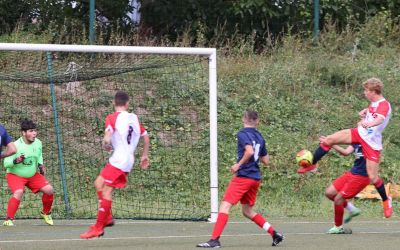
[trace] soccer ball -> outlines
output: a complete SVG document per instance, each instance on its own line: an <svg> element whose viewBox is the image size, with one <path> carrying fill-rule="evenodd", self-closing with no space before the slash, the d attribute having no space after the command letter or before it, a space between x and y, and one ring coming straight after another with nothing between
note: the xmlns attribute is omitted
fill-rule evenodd
<svg viewBox="0 0 400 250"><path fill-rule="evenodd" d="M300 151L299 151L296 156L296 162L297 162L299 166L303 167L307 167L311 165L313 160L313 154L308 150L304 149Z"/></svg>

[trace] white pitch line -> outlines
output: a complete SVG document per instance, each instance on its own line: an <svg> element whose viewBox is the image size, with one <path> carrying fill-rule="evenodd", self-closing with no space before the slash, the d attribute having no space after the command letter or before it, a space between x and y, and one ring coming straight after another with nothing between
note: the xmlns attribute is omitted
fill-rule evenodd
<svg viewBox="0 0 400 250"><path fill-rule="evenodd" d="M127 224L196 224L203 223L212 224L204 221L133 221L135 220L129 221L119 221L117 218L115 223L120 225ZM331 221L290 221L274 220L270 220L274 223L291 224L331 224ZM376 221L352 221L351 224L400 224L400 221L396 221L392 220L388 221L382 220L378 220ZM57 224L55 225L60 226L88 226L94 223L88 222L77 222L79 223ZM229 221L228 224L254 224L254 222L250 221ZM44 223L36 223L32 226L42 226Z"/></svg>
<svg viewBox="0 0 400 250"><path fill-rule="evenodd" d="M186 235L178 236L180 235L172 236L173 235L167 236L137 236L125 237L101 238L97 238L91 240L104 240L127 240L150 239L163 239L186 238L198 238L209 237L209 234L205 235ZM44 242L57 242L80 241L88 241L85 239L67 239L50 239L44 240L46 239L24 240L6 240L0 241L0 243L21 243ZM221 235L224 237L239 237L260 236L264 237L267 235L264 233L262 234L249 234L227 235ZM354 234L399 234L400 231L391 231L389 232L357 232ZM322 233L287 233L284 235L329 235L321 232Z"/></svg>

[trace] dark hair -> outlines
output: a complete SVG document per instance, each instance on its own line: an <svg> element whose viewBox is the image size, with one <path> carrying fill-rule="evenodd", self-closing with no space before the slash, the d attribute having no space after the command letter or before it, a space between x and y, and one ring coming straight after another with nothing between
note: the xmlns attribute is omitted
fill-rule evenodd
<svg viewBox="0 0 400 250"><path fill-rule="evenodd" d="M25 119L21 121L21 131L26 131L30 129L36 129L37 127L35 123L31 120L27 119Z"/></svg>
<svg viewBox="0 0 400 250"><path fill-rule="evenodd" d="M127 93L123 91L118 91L115 95L114 100L115 106L122 106L126 105L129 100L129 97Z"/></svg>
<svg viewBox="0 0 400 250"><path fill-rule="evenodd" d="M258 120L259 116L258 118L258 113L256 111L248 110L246 112L245 110L244 117L248 122L253 122L257 120Z"/></svg>

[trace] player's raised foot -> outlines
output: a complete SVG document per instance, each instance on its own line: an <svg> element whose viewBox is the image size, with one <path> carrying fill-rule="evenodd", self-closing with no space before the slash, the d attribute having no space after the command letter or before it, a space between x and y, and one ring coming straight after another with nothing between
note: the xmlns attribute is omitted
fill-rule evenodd
<svg viewBox="0 0 400 250"><path fill-rule="evenodd" d="M42 212L41 211L41 215L46 224L53 226L54 224L51 214L45 214Z"/></svg>
<svg viewBox="0 0 400 250"><path fill-rule="evenodd" d="M327 234L351 234L352 232L352 230L347 228L343 228L342 226L339 227L335 226L333 227L327 231Z"/></svg>
<svg viewBox="0 0 400 250"><path fill-rule="evenodd" d="M301 166L302 167L298 168L297 173L302 174L304 174L310 172L316 172L317 170L317 166L316 164L312 164L308 166L303 166L305 167Z"/></svg>
<svg viewBox="0 0 400 250"><path fill-rule="evenodd" d="M392 202L392 197L390 196L389 195L387 200L383 202L384 214L385 218L389 218L391 217L393 213Z"/></svg>
<svg viewBox="0 0 400 250"><path fill-rule="evenodd" d="M352 212L349 212L346 216L344 220L344 223L348 223L355 217L361 214L361 210L355 207Z"/></svg>
<svg viewBox="0 0 400 250"><path fill-rule="evenodd" d="M104 233L103 229L99 229L97 228L93 225L94 226L90 226L88 231L84 233L80 234L80 238L84 239L88 239L96 237L100 237L104 235Z"/></svg>
<svg viewBox="0 0 400 250"><path fill-rule="evenodd" d="M284 239L284 235L281 234L277 232L274 232L273 236L272 237L273 239L272 246L276 246L281 243Z"/></svg>
<svg viewBox="0 0 400 250"><path fill-rule="evenodd" d="M14 226L13 220L12 220L8 218L3 222L3 226L8 226L6 227Z"/></svg>
<svg viewBox="0 0 400 250"><path fill-rule="evenodd" d="M209 241L202 243L197 244L196 247L207 248L220 248L221 246L221 245L218 239L212 240L211 238Z"/></svg>

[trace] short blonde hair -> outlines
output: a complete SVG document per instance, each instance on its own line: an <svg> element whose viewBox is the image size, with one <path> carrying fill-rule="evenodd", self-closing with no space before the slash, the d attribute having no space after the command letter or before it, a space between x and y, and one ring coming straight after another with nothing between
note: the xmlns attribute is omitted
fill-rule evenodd
<svg viewBox="0 0 400 250"><path fill-rule="evenodd" d="M381 94L383 90L383 84L381 80L377 78L370 78L363 83L363 87L368 90L373 91L377 94Z"/></svg>

